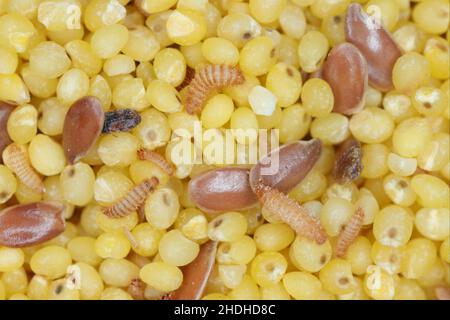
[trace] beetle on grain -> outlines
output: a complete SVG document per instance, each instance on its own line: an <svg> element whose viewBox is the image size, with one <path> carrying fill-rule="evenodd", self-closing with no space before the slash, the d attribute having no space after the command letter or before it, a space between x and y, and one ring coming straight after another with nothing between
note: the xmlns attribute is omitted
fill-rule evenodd
<svg viewBox="0 0 450 320"><path fill-rule="evenodd" d="M123 132L129 131L137 126L141 122L141 118L140 114L136 111L132 109L120 109L115 111L105 112L105 118L102 133Z"/></svg>

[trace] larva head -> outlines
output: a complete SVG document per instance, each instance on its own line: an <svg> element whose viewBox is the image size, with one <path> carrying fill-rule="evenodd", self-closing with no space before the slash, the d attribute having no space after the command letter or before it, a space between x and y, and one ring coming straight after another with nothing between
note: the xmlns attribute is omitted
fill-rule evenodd
<svg viewBox="0 0 450 320"><path fill-rule="evenodd" d="M144 185L150 190L155 188L159 183L159 182L158 178L154 177L153 177L149 179L147 179L144 181Z"/></svg>
<svg viewBox="0 0 450 320"><path fill-rule="evenodd" d="M263 179L259 179L257 184L255 185L254 190L255 193L261 201L264 196L264 195L268 193L271 189L271 187L264 184L262 180Z"/></svg>
<svg viewBox="0 0 450 320"><path fill-rule="evenodd" d="M361 223L361 225L364 219L364 215L365 217L364 211L362 207L358 207L355 213L354 212L355 218L355 220Z"/></svg>
<svg viewBox="0 0 450 320"><path fill-rule="evenodd" d="M138 159L141 160L145 160L146 154L146 150L144 148L140 148L137 152Z"/></svg>

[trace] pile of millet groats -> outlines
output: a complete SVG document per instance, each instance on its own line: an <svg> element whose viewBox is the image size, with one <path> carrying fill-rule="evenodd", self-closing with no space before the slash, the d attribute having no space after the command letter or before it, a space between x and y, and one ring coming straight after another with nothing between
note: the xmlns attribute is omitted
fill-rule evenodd
<svg viewBox="0 0 450 320"><path fill-rule="evenodd" d="M0 299L147 300L174 299L356 299L450 299L450 211L449 0L0 0ZM265 129L276 141L255 163L242 161ZM197 127L218 139L193 139ZM178 156L180 147L193 152L188 162ZM278 167L274 173L264 169L276 159ZM231 131L227 146L220 144Z"/></svg>

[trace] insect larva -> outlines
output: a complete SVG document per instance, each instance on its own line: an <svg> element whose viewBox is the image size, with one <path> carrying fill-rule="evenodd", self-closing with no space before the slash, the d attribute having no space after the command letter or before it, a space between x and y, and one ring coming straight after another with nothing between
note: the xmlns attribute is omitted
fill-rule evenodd
<svg viewBox="0 0 450 320"><path fill-rule="evenodd" d="M185 102L186 110L189 114L193 114L199 111L210 94L215 90L230 86L239 85L244 83L245 79L241 71L236 67L224 65L208 65L198 72L190 84L187 93Z"/></svg>
<svg viewBox="0 0 450 320"><path fill-rule="evenodd" d="M111 218L118 218L130 215L132 212L136 211L139 206L144 203L149 193L153 191L156 186L159 182L156 177L152 177L151 179L147 179L142 182L129 191L123 198L113 205L109 207L103 208L103 213L107 216Z"/></svg>
<svg viewBox="0 0 450 320"><path fill-rule="evenodd" d="M319 222L308 214L307 210L305 209L294 200L278 190L266 185L260 183L256 186L255 191L261 203L266 209L274 214L278 215L280 219L291 227L298 235L303 236L320 244L322 244L327 240L327 236L323 228Z"/></svg>
<svg viewBox="0 0 450 320"><path fill-rule="evenodd" d="M336 249L336 257L344 257L348 248L354 241L357 237L362 227L364 218L364 211L360 206L351 217L348 223L340 233L337 240Z"/></svg>
<svg viewBox="0 0 450 320"><path fill-rule="evenodd" d="M145 300L145 292L146 286L144 282L138 278L136 278L132 280L127 289L128 293L136 300Z"/></svg>
<svg viewBox="0 0 450 320"><path fill-rule="evenodd" d="M187 67L185 77L182 83L177 87L175 88L179 91L183 90L186 87L190 85L196 74L195 70L189 67Z"/></svg>
<svg viewBox="0 0 450 320"><path fill-rule="evenodd" d="M435 294L437 299L440 300L450 300L450 288L445 286L439 286L435 288Z"/></svg>
<svg viewBox="0 0 450 320"><path fill-rule="evenodd" d="M148 160L154 163L160 167L163 171L169 175L173 175L175 170L173 166L161 155L154 151L149 150L144 148L142 148L138 150L138 158L141 160Z"/></svg>
<svg viewBox="0 0 450 320"><path fill-rule="evenodd" d="M3 153L3 160L7 167L9 167L16 175L21 182L26 186L35 192L41 194L44 192L44 185L40 177L36 172L31 166L26 152L23 147L13 143L6 148Z"/></svg>

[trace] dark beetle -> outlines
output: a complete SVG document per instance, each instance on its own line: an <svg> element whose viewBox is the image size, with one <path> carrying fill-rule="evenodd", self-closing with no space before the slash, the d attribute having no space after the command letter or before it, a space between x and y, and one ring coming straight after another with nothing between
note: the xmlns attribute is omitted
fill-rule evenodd
<svg viewBox="0 0 450 320"><path fill-rule="evenodd" d="M115 111L105 112L105 118L104 125L101 133L107 133L123 131L129 131L137 126L141 122L141 118L140 114L136 111L132 109L120 109Z"/></svg>

